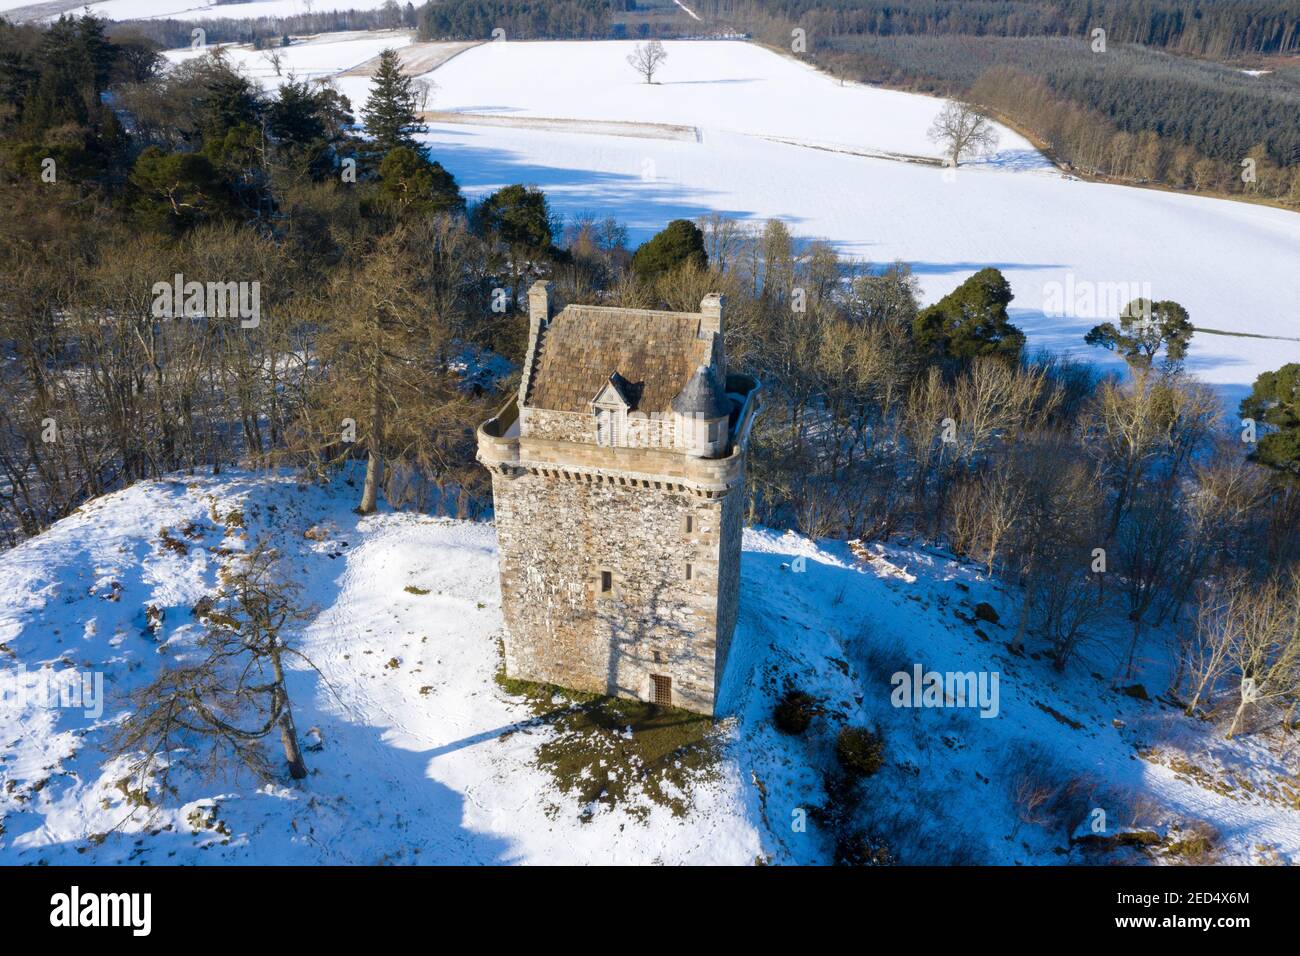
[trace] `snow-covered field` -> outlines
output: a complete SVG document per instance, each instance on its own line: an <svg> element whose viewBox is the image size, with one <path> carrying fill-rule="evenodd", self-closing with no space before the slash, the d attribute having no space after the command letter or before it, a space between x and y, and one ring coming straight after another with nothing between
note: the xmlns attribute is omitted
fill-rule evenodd
<svg viewBox="0 0 1300 956"><path fill-rule="evenodd" d="M229 63L272 91L292 75L298 80L328 78L359 66L377 56L385 49L401 49L412 43L411 31L395 30L389 31L327 33L299 39L288 47L279 47L269 50L256 50L246 45L224 46ZM167 51L167 58L174 63L208 55L204 48ZM272 59L273 54L279 58L280 71L278 75ZM364 95L353 104L357 109L364 101ZM369 83L369 79L361 78L361 88ZM339 81L340 86L354 78Z"/></svg>
<svg viewBox="0 0 1300 956"><path fill-rule="evenodd" d="M1078 181L1055 170L1021 137L1004 128L995 153L954 172L909 160L939 156L925 134L942 100L845 84L756 45L735 41L672 41L657 84L643 84L625 62L631 42L488 42L460 53L424 77L437 85L431 108L465 114L455 123L433 123L426 138L433 155L454 173L470 197L519 181L543 187L559 214L611 214L629 226L633 241L642 241L672 219L716 212L754 222L779 217L800 237L829 239L845 254L877 265L899 259L912 263L927 301L933 301L988 264L1002 269L1014 288L1013 316L1035 345L1111 359L1082 343L1084 331L1115 316L1118 303L1140 296L1178 300L1200 328L1246 335L1197 334L1187 366L1235 404L1260 372L1300 358L1300 215L1275 208L1166 192ZM375 43L364 37L337 42L323 36L302 48L300 72L319 76L330 61L341 72L373 55ZM617 135L573 131L582 121L673 125L695 135L635 135L635 125L620 126ZM369 79L350 75L335 80L357 107L365 100ZM234 52L268 86L276 82L261 54ZM474 114L490 115L492 125L475 123Z"/></svg>
<svg viewBox="0 0 1300 956"><path fill-rule="evenodd" d="M855 84L841 86L803 63L776 55L754 44L729 41L690 41L665 44L669 55L654 84L644 84L625 62L634 42L487 43L436 70L437 108L521 116L558 116L598 120L633 120L696 126L709 132L733 132L834 147L850 147L937 158L941 154L925 135L944 101ZM1004 130L1000 159L1049 168L1025 139Z"/></svg>
<svg viewBox="0 0 1300 956"><path fill-rule="evenodd" d="M840 725L879 725L886 739L886 766L867 782L861 822L889 841L903 862L1059 863L1086 859L1070 842L1071 819L1017 822L1013 793L1026 766L1038 766L1085 794L1078 813L1103 808L1112 830L1135 821L1174 840L1197 820L1211 824L1226 862L1300 862L1296 757L1255 736L1228 743L1165 703L1138 700L1109 689L1115 660L1095 652L1059 675L1034 652L1018 657L1006 647L1015 625L1013 600L971 568L926 552L878 548L860 559L846 545L757 530L746 532L740 621L721 691L725 718L712 730L713 757L676 784L659 783L676 801L655 800L650 791L680 760L649 767L611 757L589 763L627 793L620 801L580 797L542 758L564 733L577 749L598 744L563 728L574 707L557 696L542 714L495 682L501 621L492 526L405 514L353 515L355 488L299 486L290 476L235 474L144 483L99 500L0 557L0 675L10 682L19 669L103 674L106 703L100 716L11 697L0 701L0 863L675 863L828 862L832 843L813 812L804 831L791 824L826 800L821 781ZM152 806L136 806L122 764L103 749L131 691L186 653L199 628L190 608L218 588L218 567L263 537L276 546L314 611L292 639L320 670L299 667L290 676L296 723L308 743L309 778L297 785L207 777L177 767L169 794L148 793ZM1001 678L996 718L968 709L895 709L890 674L915 664L932 670L997 671ZM783 736L771 724L771 708L788 679L823 698L826 711L802 738ZM1164 685L1156 649L1138 676L1154 694ZM979 602L989 602L1001 624L973 617ZM157 633L146 627L149 606L165 612Z"/></svg>

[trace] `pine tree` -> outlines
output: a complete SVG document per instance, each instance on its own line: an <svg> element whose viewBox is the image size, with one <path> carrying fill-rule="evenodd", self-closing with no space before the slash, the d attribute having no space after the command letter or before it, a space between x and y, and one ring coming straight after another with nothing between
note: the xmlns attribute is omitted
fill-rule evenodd
<svg viewBox="0 0 1300 956"><path fill-rule="evenodd" d="M701 269L706 268L708 263L703 234L695 224L689 220L679 219L671 222L662 230L636 250L632 261L633 269L638 276L644 279L653 279L660 275L673 271L689 261Z"/></svg>
<svg viewBox="0 0 1300 956"><path fill-rule="evenodd" d="M1023 333L1008 320L1007 306L1014 296L1005 278L996 268L985 268L976 273L951 293L919 313L913 324L914 339L919 349L935 358L965 362L983 355L994 355L1014 360L1019 357L1025 340Z"/></svg>
<svg viewBox="0 0 1300 956"><path fill-rule="evenodd" d="M1243 418L1250 418L1270 426L1274 429L1259 438L1257 448L1253 456L1257 461L1274 468L1300 475L1300 363L1288 363L1277 370L1262 373L1255 382L1251 394L1241 403L1240 412Z"/></svg>
<svg viewBox="0 0 1300 956"><path fill-rule="evenodd" d="M365 128L371 137L377 150L383 155L397 147L420 150L414 136L428 129L419 120L416 114L417 98L411 78L402 74L396 50L386 49L381 53L370 95L361 112Z"/></svg>
<svg viewBox="0 0 1300 956"><path fill-rule="evenodd" d="M399 209L423 215L440 212L463 212L465 204L454 177L435 161L431 161L419 152L398 146L386 155L380 166L380 195Z"/></svg>

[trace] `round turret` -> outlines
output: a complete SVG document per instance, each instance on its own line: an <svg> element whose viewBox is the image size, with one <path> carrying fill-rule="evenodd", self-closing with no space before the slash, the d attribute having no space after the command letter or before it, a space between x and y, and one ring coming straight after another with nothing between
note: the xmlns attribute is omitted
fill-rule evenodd
<svg viewBox="0 0 1300 956"><path fill-rule="evenodd" d="M728 442L728 423L732 405L711 366L701 364L671 403L681 446L692 456L706 458L719 457L726 453Z"/></svg>

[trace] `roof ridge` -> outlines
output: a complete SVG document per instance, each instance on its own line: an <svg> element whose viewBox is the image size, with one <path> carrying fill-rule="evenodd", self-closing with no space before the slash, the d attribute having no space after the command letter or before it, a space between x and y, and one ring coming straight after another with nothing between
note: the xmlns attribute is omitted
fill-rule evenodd
<svg viewBox="0 0 1300 956"><path fill-rule="evenodd" d="M592 311L608 314L618 313L670 317L676 319L703 319L703 312L682 312L671 310L634 308L630 307L584 304L567 304L556 317L570 310Z"/></svg>

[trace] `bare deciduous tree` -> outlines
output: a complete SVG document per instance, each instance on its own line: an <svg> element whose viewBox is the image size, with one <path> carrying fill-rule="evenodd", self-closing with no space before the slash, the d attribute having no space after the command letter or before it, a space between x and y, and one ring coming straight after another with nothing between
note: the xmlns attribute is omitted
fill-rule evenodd
<svg viewBox="0 0 1300 956"><path fill-rule="evenodd" d="M1191 696L1184 711L1189 715L1194 715L1199 705L1212 701L1220 683L1231 669L1230 651L1234 636L1234 620L1241 615L1235 608L1241 601L1249 599L1249 583L1239 572L1217 586L1207 585L1198 609L1195 625L1182 646L1183 666L1190 686Z"/></svg>
<svg viewBox="0 0 1300 956"><path fill-rule="evenodd" d="M648 84L653 83L655 73L667 57L667 51L659 40L655 39L643 44L637 43L632 53L628 55L627 61L644 80Z"/></svg>
<svg viewBox="0 0 1300 956"><path fill-rule="evenodd" d="M1221 683L1236 679L1237 704L1225 736L1232 737L1244 729L1247 716L1263 705L1283 705L1293 712L1300 697L1300 569L1287 574L1275 574L1259 582L1240 572L1205 589L1195 634L1188 650L1193 693L1187 709L1190 714L1199 704L1212 700Z"/></svg>
<svg viewBox="0 0 1300 956"><path fill-rule="evenodd" d="M278 731L289 774L298 780L307 774L294 723L283 663L288 656L311 662L284 641L284 627L307 616L296 604L296 586L279 575L277 553L262 542L225 574L224 588L207 616L208 630L198 643L201 658L166 670L154 681L133 696L135 710L120 728L115 740L115 752L133 757L132 774L143 791L153 770L166 767L172 750L199 740L208 742L210 767L217 772L231 760L265 777L271 774L259 742Z"/></svg>
<svg viewBox="0 0 1300 956"><path fill-rule="evenodd" d="M976 107L962 101L948 101L936 117L928 133L929 139L943 148L949 165L956 167L964 159L982 155L994 149L998 142L999 134L992 120Z"/></svg>
<svg viewBox="0 0 1300 956"><path fill-rule="evenodd" d="M431 79L425 78L413 79L411 87L416 113L422 113L428 110L438 90L438 84Z"/></svg>

